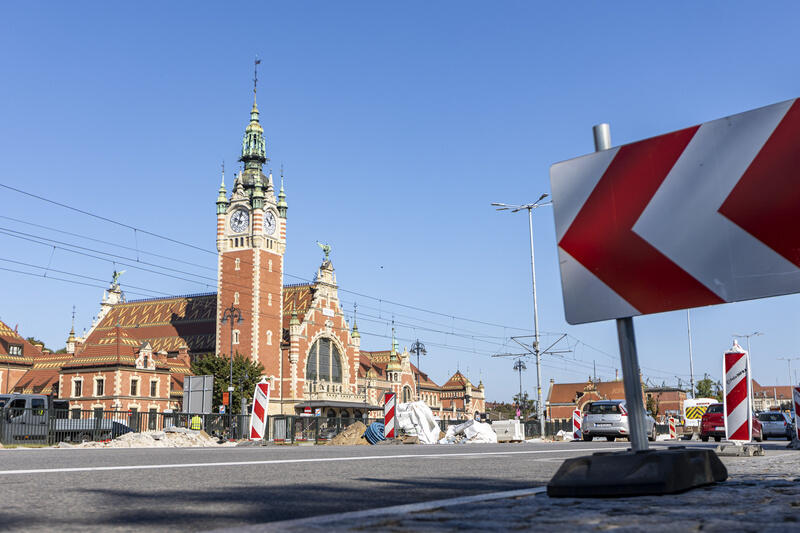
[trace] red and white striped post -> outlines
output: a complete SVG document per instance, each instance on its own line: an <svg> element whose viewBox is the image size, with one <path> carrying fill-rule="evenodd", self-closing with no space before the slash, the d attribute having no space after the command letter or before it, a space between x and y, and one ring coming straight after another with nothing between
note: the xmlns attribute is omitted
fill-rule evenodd
<svg viewBox="0 0 800 533"><path fill-rule="evenodd" d="M668 421L669 427L669 438L674 441L677 437L676 422L674 417L669 417Z"/></svg>
<svg viewBox="0 0 800 533"><path fill-rule="evenodd" d="M391 439L395 438L395 417L396 395L397 394L388 392L384 394L384 435L386 439Z"/></svg>
<svg viewBox="0 0 800 533"><path fill-rule="evenodd" d="M733 347L725 353L723 358L724 390L724 415L726 439L735 442L749 442L752 437L752 421L751 394L749 354L734 341Z"/></svg>
<svg viewBox="0 0 800 533"><path fill-rule="evenodd" d="M259 440L263 438L266 433L266 429L268 408L270 388L270 384L264 377L256 386L253 398L253 402L250 419L250 440Z"/></svg>
<svg viewBox="0 0 800 533"><path fill-rule="evenodd" d="M582 417L581 412L578 408L573 411L573 440L580 440L582 437L581 427L582 425Z"/></svg>
<svg viewBox="0 0 800 533"><path fill-rule="evenodd" d="M792 388L793 392L793 400L795 416L795 438L800 442L800 387L796 386Z"/></svg>

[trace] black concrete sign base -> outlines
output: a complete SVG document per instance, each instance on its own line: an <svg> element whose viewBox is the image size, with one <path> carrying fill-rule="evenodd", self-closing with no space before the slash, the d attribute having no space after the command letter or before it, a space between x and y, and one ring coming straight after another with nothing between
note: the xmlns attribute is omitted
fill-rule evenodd
<svg viewBox="0 0 800 533"><path fill-rule="evenodd" d="M617 452L602 452L587 456L569 459L564 462L548 484L547 492L550 497L613 497L671 494L727 480L727 470L713 450L700 448L688 449L682 446L675 446L667 449Z"/></svg>

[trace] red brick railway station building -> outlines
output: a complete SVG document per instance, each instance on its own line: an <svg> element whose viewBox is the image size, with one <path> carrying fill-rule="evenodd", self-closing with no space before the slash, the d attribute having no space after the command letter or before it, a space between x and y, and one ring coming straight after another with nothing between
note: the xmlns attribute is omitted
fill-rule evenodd
<svg viewBox="0 0 800 533"><path fill-rule="evenodd" d="M363 351L357 325L347 323L338 296L338 284L327 246L323 246L324 258L312 283L284 285L284 255L286 250L288 206L283 186L276 192L272 174L264 174L266 143L255 98L242 144L241 162L245 166L234 179L229 195L223 179L216 198L217 292L126 302L117 275L103 297L97 318L84 337L76 339L73 328L67 341L67 354L48 353L27 342L4 324L0 331L0 390L50 394L70 400L70 408L149 411L180 410L183 382L193 359L210 353L228 357L231 350L263 365L266 378L272 382L269 414L296 414L308 406L321 409L326 416L358 416L381 405L384 392L396 392L399 401L415 400L418 380L421 398L443 419L470 418L486 409L483 383L474 385L458 371L441 387L411 364L408 350L401 350L394 338L388 351ZM224 321L225 311L233 306L241 312L243 321Z"/></svg>

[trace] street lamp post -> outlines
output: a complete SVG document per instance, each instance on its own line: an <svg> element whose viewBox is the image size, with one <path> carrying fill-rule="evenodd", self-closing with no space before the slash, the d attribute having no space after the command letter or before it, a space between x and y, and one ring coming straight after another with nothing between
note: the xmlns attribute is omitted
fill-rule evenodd
<svg viewBox="0 0 800 533"><path fill-rule="evenodd" d="M732 337L737 338L746 338L747 347L747 351L750 356L752 357L750 346L750 337L755 336L760 336L764 335L764 333L756 331L755 332L748 334L733 334Z"/></svg>
<svg viewBox="0 0 800 533"><path fill-rule="evenodd" d="M542 435L544 435L544 420L542 410L541 365L541 354L539 345L538 311L536 293L534 249L532 218L532 211L537 208L552 205L550 201L542 203L541 202L550 195L546 193L540 196L536 202L522 205L510 205L502 203L491 203L499 211L510 210L513 214L522 210L527 210L529 215L529 224L532 282L533 312L534 326L534 338L533 347L536 361L537 375L537 405L536 410L540 423L540 430Z"/></svg>
<svg viewBox="0 0 800 533"><path fill-rule="evenodd" d="M416 394L417 401L419 401L421 396L420 379L420 356L421 354L425 355L427 352L424 344L417 339L411 347L411 352L416 352L417 360L417 376L416 383L417 387Z"/></svg>
<svg viewBox="0 0 800 533"><path fill-rule="evenodd" d="M233 398L232 398L234 389L233 384L233 348L234 328L235 324L243 323L242 311L232 304L229 308L224 309L221 323L224 324L230 321L230 347L229 356L230 360L229 381L228 393L229 393L228 411L229 425L229 432L232 432L231 413L233 405Z"/></svg>

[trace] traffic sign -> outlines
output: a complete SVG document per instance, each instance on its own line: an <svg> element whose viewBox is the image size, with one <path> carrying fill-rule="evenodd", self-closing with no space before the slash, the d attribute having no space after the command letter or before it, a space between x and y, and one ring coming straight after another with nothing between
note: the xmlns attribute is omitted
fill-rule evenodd
<svg viewBox="0 0 800 533"><path fill-rule="evenodd" d="M800 100L795 99L555 164L551 168L551 183L566 319L575 324L800 292Z"/></svg>
<svg viewBox="0 0 800 533"><path fill-rule="evenodd" d="M250 440L258 440L264 438L267 428L267 418L270 390L270 384L268 380L262 377L260 381L255 387L253 399L253 405L250 420Z"/></svg>
<svg viewBox="0 0 800 533"><path fill-rule="evenodd" d="M724 427L727 440L735 442L749 442L752 438L752 420L750 363L749 354L745 351L734 341L733 347L723 355L723 371L724 375L723 386Z"/></svg>

